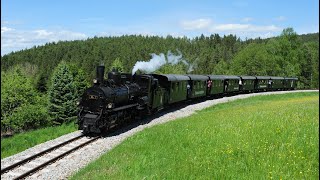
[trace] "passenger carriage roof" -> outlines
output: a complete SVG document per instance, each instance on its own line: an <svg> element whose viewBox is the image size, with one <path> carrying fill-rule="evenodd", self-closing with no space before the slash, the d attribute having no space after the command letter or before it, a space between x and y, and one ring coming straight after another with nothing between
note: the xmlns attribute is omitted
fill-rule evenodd
<svg viewBox="0 0 320 180"><path fill-rule="evenodd" d="M209 77L207 76L201 75L187 74L186 76L190 77L190 80L203 80L204 81L209 80Z"/></svg>
<svg viewBox="0 0 320 180"><path fill-rule="evenodd" d="M284 79L289 80L298 80L298 78L294 77L284 77Z"/></svg>
<svg viewBox="0 0 320 180"><path fill-rule="evenodd" d="M184 75L170 74L152 74L154 77L159 78L159 77L167 79L169 81L186 81L191 79L189 77Z"/></svg>
<svg viewBox="0 0 320 180"><path fill-rule="evenodd" d="M227 79L240 79L240 77L239 76L229 75L224 77Z"/></svg>
<svg viewBox="0 0 320 180"><path fill-rule="evenodd" d="M285 78L283 77L271 77L273 76L269 77L274 80L275 79L279 79L283 80Z"/></svg>
<svg viewBox="0 0 320 180"><path fill-rule="evenodd" d="M258 79L265 79L263 80L267 79L270 79L272 77L268 76L254 76Z"/></svg>
<svg viewBox="0 0 320 180"><path fill-rule="evenodd" d="M256 79L256 77L254 76L238 76L245 80L251 79L249 80Z"/></svg>
<svg viewBox="0 0 320 180"><path fill-rule="evenodd" d="M239 76L225 75L208 75L208 78L209 76L211 80L218 79L224 79L222 80L227 79L240 79L240 77Z"/></svg>
<svg viewBox="0 0 320 180"><path fill-rule="evenodd" d="M226 78L222 75L207 75L210 79L211 80L218 80L216 79L222 80L220 79L224 80Z"/></svg>

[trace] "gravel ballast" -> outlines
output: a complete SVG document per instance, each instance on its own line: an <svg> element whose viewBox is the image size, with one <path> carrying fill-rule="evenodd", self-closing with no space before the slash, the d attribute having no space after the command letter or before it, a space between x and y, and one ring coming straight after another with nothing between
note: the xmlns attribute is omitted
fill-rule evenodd
<svg viewBox="0 0 320 180"><path fill-rule="evenodd" d="M294 91L290 91L268 92L248 94L244 94L216 99L209 100L194 104L184 106L179 109L174 109L166 110L150 118L146 121L144 123L136 124L121 132L116 132L111 135L101 138L91 144L80 149L75 152L70 154L28 177L27 179L66 179L70 176L75 173L81 168L82 168L92 161L96 159L101 155L107 152L119 144L127 138L144 129L150 127L180 118L189 116L199 110L218 104L259 95L281 94L299 92L319 92L319 90L298 90ZM1 161L1 166L2 168L11 164L15 161L17 161L50 147L56 144L62 140L66 140L79 135L82 131L77 131L62 136L53 140L43 143L12 156L5 158ZM3 175L0 179L11 179L7 176Z"/></svg>

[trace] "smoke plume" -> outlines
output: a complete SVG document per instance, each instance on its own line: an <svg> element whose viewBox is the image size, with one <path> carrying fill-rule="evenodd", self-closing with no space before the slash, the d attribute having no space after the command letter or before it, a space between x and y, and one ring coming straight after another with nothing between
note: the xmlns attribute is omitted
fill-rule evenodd
<svg viewBox="0 0 320 180"><path fill-rule="evenodd" d="M181 62L190 67L188 68L190 69L187 71L192 70L193 68L191 64L190 66L188 62L182 58L182 55L180 51L178 51L179 53L179 55L175 55L170 51L168 51L166 56L163 52L158 55L154 53L151 54L152 57L148 62L144 61L137 61L133 68L132 73L132 75L136 73L138 70L142 71L146 73L151 73L155 71L165 64L169 64L174 65L179 63L180 62Z"/></svg>

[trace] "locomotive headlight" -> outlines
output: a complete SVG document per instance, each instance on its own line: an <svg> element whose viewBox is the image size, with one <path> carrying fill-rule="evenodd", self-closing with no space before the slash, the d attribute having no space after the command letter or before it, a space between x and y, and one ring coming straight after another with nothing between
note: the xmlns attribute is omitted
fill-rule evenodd
<svg viewBox="0 0 320 180"><path fill-rule="evenodd" d="M97 79L93 79L93 83L96 84L98 82Z"/></svg>
<svg viewBox="0 0 320 180"><path fill-rule="evenodd" d="M107 106L107 108L111 109L111 107L112 109L114 105L113 104L113 103L109 103Z"/></svg>

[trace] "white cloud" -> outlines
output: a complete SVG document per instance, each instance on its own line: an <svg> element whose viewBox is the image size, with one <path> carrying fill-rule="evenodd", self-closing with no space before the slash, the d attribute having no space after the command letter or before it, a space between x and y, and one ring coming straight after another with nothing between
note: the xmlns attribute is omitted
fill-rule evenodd
<svg viewBox="0 0 320 180"><path fill-rule="evenodd" d="M267 32L267 33L259 35L259 37L263 39L273 37L277 35L277 34L271 32Z"/></svg>
<svg viewBox="0 0 320 180"><path fill-rule="evenodd" d="M7 27L1 27L1 34L6 32L14 30L14 29Z"/></svg>
<svg viewBox="0 0 320 180"><path fill-rule="evenodd" d="M213 26L212 26L209 31L212 32L225 32L223 31L230 32L240 32L238 31L247 32L261 32L272 31L272 32L276 31L280 31L281 29L281 28L274 25L263 26L248 24L221 24Z"/></svg>
<svg viewBox="0 0 320 180"><path fill-rule="evenodd" d="M208 28L211 24L212 23L211 19L195 19L197 20L182 21L181 24L182 28L186 30L194 30Z"/></svg>
<svg viewBox="0 0 320 180"><path fill-rule="evenodd" d="M286 17L282 16L278 16L280 17L276 17L275 20L280 21L285 21L286 19Z"/></svg>
<svg viewBox="0 0 320 180"><path fill-rule="evenodd" d="M1 55L2 55L15 51L27 48L30 48L36 45L42 45L48 42L56 42L62 40L73 40L84 39L88 36L82 33L63 30L57 30L51 31L43 29L26 31L28 30L18 30L7 27L1 27Z"/></svg>
<svg viewBox="0 0 320 180"><path fill-rule="evenodd" d="M185 30L189 31L189 33L194 32L200 32L203 34L210 34L214 33L223 34L233 34L241 37L242 38L247 38L245 37L252 38L259 37L259 36L264 38L269 37L278 33L281 32L282 28L275 25L260 25L248 23L248 21L250 21L254 18L247 17L240 20L242 22L247 22L245 23L213 23L213 20L209 19L201 19L186 21L181 21L184 23L180 23L181 28Z"/></svg>

